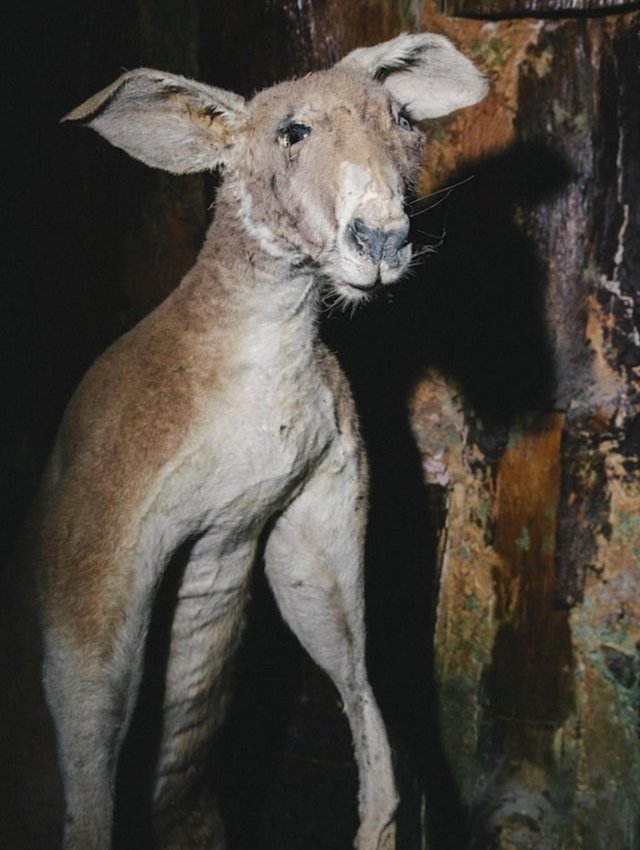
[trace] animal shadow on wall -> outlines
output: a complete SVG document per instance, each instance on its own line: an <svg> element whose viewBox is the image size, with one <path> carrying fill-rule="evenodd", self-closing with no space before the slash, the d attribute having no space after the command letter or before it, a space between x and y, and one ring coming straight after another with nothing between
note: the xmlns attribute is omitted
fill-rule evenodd
<svg viewBox="0 0 640 850"><path fill-rule="evenodd" d="M424 369L434 367L452 380L453 391L459 390L470 421L481 419L483 426L474 435L488 460L497 460L505 445L509 420L523 412L549 409L553 404L555 381L552 352L545 321L546 274L537 247L515 220L516 208L526 216L566 186L572 176L566 162L539 142L518 144L449 178L454 191L437 193L414 205L412 240L416 246L433 243L439 246L392 293L353 316L333 316L326 322L325 337L339 353L357 402L371 469L371 499L367 546L367 592L368 664L396 748L401 798L398 845L403 850L419 846L419 806L421 789L425 790L433 845L444 850L459 850L468 844L468 827L439 741L435 690L432 682L433 626L437 590L435 573L437 532L444 521L444 487L425 485L421 459L407 418L407 399Z"/></svg>

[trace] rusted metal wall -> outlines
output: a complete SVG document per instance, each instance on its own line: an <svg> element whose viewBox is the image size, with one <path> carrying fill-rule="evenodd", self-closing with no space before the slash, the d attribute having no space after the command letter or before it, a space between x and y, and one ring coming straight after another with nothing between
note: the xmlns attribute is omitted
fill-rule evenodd
<svg viewBox="0 0 640 850"><path fill-rule="evenodd" d="M435 642L441 729L452 770L473 817L473 847L633 850L640 840L640 747L638 737L640 694L640 557L638 404L640 387L638 324L640 297L638 194L640 186L639 16L481 22L444 17L426 3L423 27L446 32L466 47L491 77L492 93L483 105L446 123L449 141L432 137L424 191L474 173L475 181L458 189L475 215L481 239L468 239L475 266L443 259L431 268L435 286L446 292L447 277L468 299L443 296L445 309L472 310L475 317L442 317L454 346L461 328L475 340L465 351L477 368L436 347L439 371L425 374L414 388L410 415L431 490L444 502ZM504 275L509 290L506 305L495 297ZM537 350L526 335L537 324ZM518 304L518 292L528 308L524 316Z"/></svg>

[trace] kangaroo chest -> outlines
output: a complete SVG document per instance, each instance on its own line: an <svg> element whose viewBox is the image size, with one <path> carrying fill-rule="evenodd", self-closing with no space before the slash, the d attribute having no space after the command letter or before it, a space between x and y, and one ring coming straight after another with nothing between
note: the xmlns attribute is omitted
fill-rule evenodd
<svg viewBox="0 0 640 850"><path fill-rule="evenodd" d="M266 332L256 332L242 341L222 385L201 408L181 461L167 478L163 488L163 515L219 539L223 547L261 527L270 516L284 507L335 443L338 435L333 395L309 343L283 333L270 339Z"/></svg>

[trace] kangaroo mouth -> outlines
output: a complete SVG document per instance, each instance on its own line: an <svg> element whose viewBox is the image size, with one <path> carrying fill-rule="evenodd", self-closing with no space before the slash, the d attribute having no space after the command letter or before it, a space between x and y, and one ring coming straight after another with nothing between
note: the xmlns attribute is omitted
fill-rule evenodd
<svg viewBox="0 0 640 850"><path fill-rule="evenodd" d="M364 303L374 298L383 290L394 284L402 278L410 266L413 252L412 245L407 242L390 256L372 256L372 250L366 253L357 246L353 237L342 240L336 252L324 270L329 289L335 294L335 304L350 304ZM328 303L334 303L330 297Z"/></svg>
<svg viewBox="0 0 640 850"><path fill-rule="evenodd" d="M357 291L369 294L375 294L380 291L381 291L384 285L379 272L377 276L372 282L358 283L347 281L347 285L351 288Z"/></svg>
<svg viewBox="0 0 640 850"><path fill-rule="evenodd" d="M357 292L369 295L375 294L390 285L394 284L401 279L409 268L412 254L411 246L407 245L397 263L391 265L384 261L377 263L373 263L363 258L358 258L357 269L351 264L351 274L342 275L342 279L346 285Z"/></svg>

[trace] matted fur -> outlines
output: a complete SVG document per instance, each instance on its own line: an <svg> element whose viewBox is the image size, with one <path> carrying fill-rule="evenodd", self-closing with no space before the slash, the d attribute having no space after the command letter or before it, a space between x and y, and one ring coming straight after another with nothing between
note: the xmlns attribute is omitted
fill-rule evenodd
<svg viewBox="0 0 640 850"><path fill-rule="evenodd" d="M323 291L329 286L338 300L357 303L400 278L411 260L404 196L417 176L424 136L410 121L472 104L484 95L487 85L470 62L442 37L422 34L355 51L332 69L269 88L251 100L182 77L148 69L129 72L68 115L66 120L83 121L142 162L177 173L224 167L214 221L196 265L159 308L110 348L88 372L66 412L43 484L40 535L46 694L56 727L66 803L64 850L108 850L111 846L114 783L120 748L136 700L150 615L165 568L176 549L189 551L172 625L154 798L159 847L223 848L222 826L203 779L209 743L222 718L229 666L241 634L250 573L260 537L269 529L265 553L266 572L284 619L340 691L351 728L360 778L358 850L394 850L396 797L388 741L365 671L362 570L368 475L349 388L336 360L317 338L317 315Z"/></svg>

